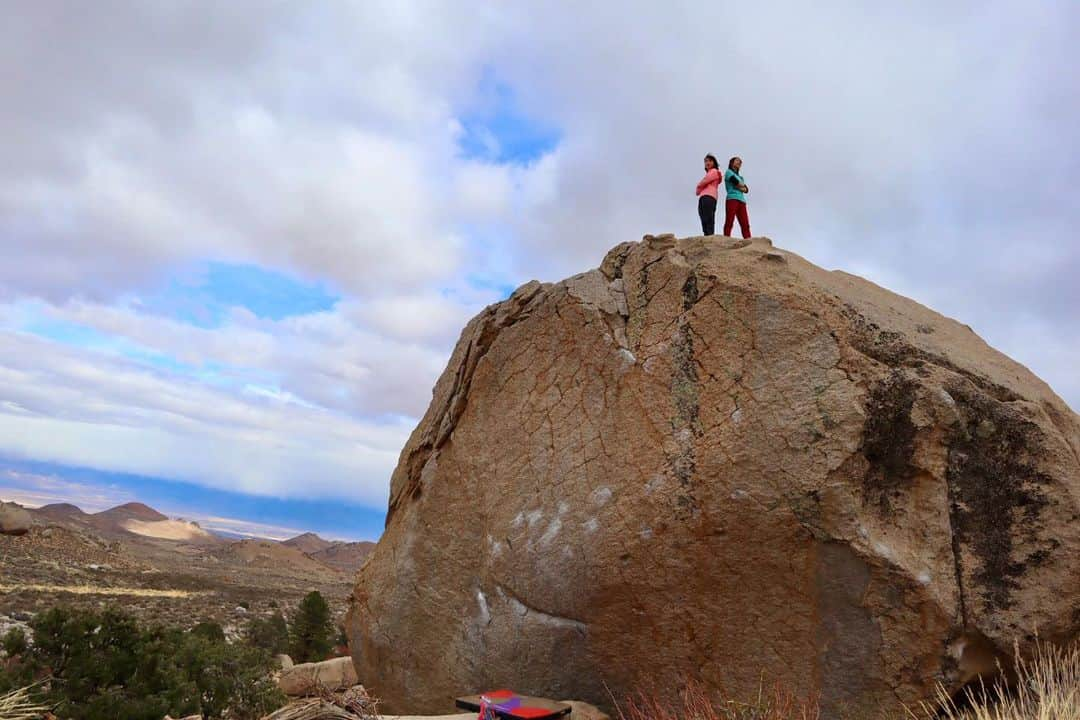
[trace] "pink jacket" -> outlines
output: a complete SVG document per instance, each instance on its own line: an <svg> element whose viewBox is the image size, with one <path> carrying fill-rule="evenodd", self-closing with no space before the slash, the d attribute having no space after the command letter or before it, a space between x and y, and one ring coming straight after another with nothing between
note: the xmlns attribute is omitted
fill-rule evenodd
<svg viewBox="0 0 1080 720"><path fill-rule="evenodd" d="M722 180L720 172L715 168L709 170L701 181L697 184L696 191L697 196L707 195L714 198L718 198L718 187Z"/></svg>

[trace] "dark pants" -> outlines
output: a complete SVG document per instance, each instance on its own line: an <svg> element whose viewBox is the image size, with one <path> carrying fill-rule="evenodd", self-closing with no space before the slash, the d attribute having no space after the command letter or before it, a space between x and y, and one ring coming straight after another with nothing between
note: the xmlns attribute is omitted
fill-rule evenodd
<svg viewBox="0 0 1080 720"><path fill-rule="evenodd" d="M743 238L750 238L751 235L746 203L737 199L727 198L725 206L725 212L724 235L730 237L734 221L737 217Z"/></svg>
<svg viewBox="0 0 1080 720"><path fill-rule="evenodd" d="M715 229L715 219L717 200L709 195L699 195L698 211L702 226L703 235L709 236L714 235Z"/></svg>

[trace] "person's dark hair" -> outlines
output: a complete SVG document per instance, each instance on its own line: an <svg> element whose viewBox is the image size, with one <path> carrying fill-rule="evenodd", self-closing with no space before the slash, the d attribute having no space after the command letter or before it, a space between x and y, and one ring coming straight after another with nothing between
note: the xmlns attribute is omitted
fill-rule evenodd
<svg viewBox="0 0 1080 720"><path fill-rule="evenodd" d="M707 154L703 160L711 160L715 169L719 169L719 164L715 156L711 154Z"/></svg>
<svg viewBox="0 0 1080 720"><path fill-rule="evenodd" d="M728 168L730 170L734 171L734 167L733 167L735 159L736 160L740 158L738 156L734 156L729 159Z"/></svg>

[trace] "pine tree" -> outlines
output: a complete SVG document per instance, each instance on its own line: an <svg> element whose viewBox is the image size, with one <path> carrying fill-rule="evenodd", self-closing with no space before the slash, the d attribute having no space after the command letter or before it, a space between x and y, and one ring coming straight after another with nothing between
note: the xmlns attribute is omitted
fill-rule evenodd
<svg viewBox="0 0 1080 720"><path fill-rule="evenodd" d="M317 591L312 591L304 597L292 619L290 655L295 662L308 662L319 661L325 658L332 648L333 631L329 607L322 595Z"/></svg>

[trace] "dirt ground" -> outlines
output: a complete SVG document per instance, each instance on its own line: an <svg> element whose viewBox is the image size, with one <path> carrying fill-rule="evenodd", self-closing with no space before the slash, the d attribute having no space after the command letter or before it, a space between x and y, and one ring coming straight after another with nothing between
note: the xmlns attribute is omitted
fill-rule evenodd
<svg viewBox="0 0 1080 720"><path fill-rule="evenodd" d="M0 536L0 624L22 623L33 614L60 604L87 608L122 607L144 621L188 627L202 621L218 621L229 635L239 631L250 616L292 611L307 592L318 589L328 601L335 616L344 612L353 574L323 565L289 548L279 551L277 543L249 540L241 543L193 544L132 534L128 537L106 537L84 530L51 525L33 527L29 533L20 537Z"/></svg>

